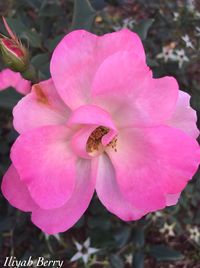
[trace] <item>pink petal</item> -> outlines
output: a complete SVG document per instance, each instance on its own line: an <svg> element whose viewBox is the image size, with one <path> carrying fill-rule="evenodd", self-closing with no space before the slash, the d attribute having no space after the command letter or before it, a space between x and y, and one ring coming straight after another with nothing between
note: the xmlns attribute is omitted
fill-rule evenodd
<svg viewBox="0 0 200 268"><path fill-rule="evenodd" d="M176 205L180 197L181 193L177 193L179 194L167 194L166 197L166 205L169 206Z"/></svg>
<svg viewBox="0 0 200 268"><path fill-rule="evenodd" d="M145 53L141 42L138 36L134 33L128 30L123 30L115 33L109 34L99 37L83 30L78 30L70 33L66 36L63 39L56 48L53 54L50 67L52 78L59 93L65 102L70 108L74 109L84 104L90 103L91 98L90 93L92 80L100 64L109 56L119 51L133 50L144 62L145 60Z"/></svg>
<svg viewBox="0 0 200 268"><path fill-rule="evenodd" d="M81 124L93 125L102 126L106 127L110 129L116 130L115 126L109 113L106 111L97 106L93 105L85 105L80 107L71 113L70 117L67 123L68 126L76 125Z"/></svg>
<svg viewBox="0 0 200 268"><path fill-rule="evenodd" d="M31 211L37 207L35 203L31 197L29 192L25 184L21 181L17 172L14 166L12 165L11 165L5 174L3 178L2 184L1 186L2 192L4 196L9 202L11 205L23 211L27 212Z"/></svg>
<svg viewBox="0 0 200 268"><path fill-rule="evenodd" d="M20 135L12 147L11 158L20 176L20 178L27 186L33 199L41 208L48 209L56 208L64 205L71 196L74 188L76 171L75 168L76 157L71 150L69 141L71 133L72 132L63 126L48 126L42 127L27 132Z"/></svg>
<svg viewBox="0 0 200 268"><path fill-rule="evenodd" d="M100 37L99 42L99 46L101 50L99 54L100 54L100 57L104 59L110 55L120 51L132 51L144 62L146 62L145 50L144 49L142 42L140 38L137 34L133 32L128 29L122 29L122 30L115 32L106 34Z"/></svg>
<svg viewBox="0 0 200 268"><path fill-rule="evenodd" d="M188 180L191 179L198 167L200 158L199 144L195 140L179 130L163 126L163 127L139 129L134 129L128 128L123 130L119 133L116 147L117 151L116 153L111 147L107 151L115 169L117 181L122 192L135 208L151 211L157 210L163 208L166 204L166 194L176 194L181 192L186 185Z"/></svg>
<svg viewBox="0 0 200 268"><path fill-rule="evenodd" d="M131 52L119 52L107 58L100 66L95 76L92 87L93 103L100 106L111 113L120 127L135 126L154 125L158 125L170 118L174 111L178 95L178 85L175 79L171 77L166 77L158 79L152 79L152 73L146 65L138 56Z"/></svg>
<svg viewBox="0 0 200 268"><path fill-rule="evenodd" d="M54 234L59 232L63 232L67 230L73 226L80 218L83 214L87 208L94 192L95 178L91 173L91 161L87 160L79 159L77 164L76 171L77 172L76 177L76 184L73 193L71 197L66 204L59 208L51 210L44 210L42 209L34 210L32 214L32 220L34 224L35 224L45 232L49 234Z"/></svg>
<svg viewBox="0 0 200 268"><path fill-rule="evenodd" d="M23 78L20 73L17 73L9 69L4 69L4 70L0 72L0 91L3 90L4 90L9 87L13 87L14 88L20 93L25 95L29 93L31 89L31 82Z"/></svg>
<svg viewBox="0 0 200 268"><path fill-rule="evenodd" d="M99 161L97 169L97 174L96 191L99 198L103 205L112 213L116 215L123 220L127 221L140 219L145 213L145 212L134 207L125 197L121 192L117 183L115 175L115 170L109 158L106 154L104 154L99 157Z"/></svg>
<svg viewBox="0 0 200 268"><path fill-rule="evenodd" d="M49 80L41 82L33 86L31 93L24 97L15 107L13 111L14 119L14 126L16 130L20 133L42 126L55 125L66 124L67 120L69 116L70 112L69 108L66 106L57 93L54 86L53 82L50 78Z"/></svg>
<svg viewBox="0 0 200 268"><path fill-rule="evenodd" d="M72 138L71 143L74 153L78 156L82 158L89 159L93 158L92 157L92 156L88 154L86 145L89 138L89 137L94 130L98 127L97 125L93 125L91 126L87 126L83 127L75 133L75 134Z"/></svg>
<svg viewBox="0 0 200 268"><path fill-rule="evenodd" d="M190 98L189 94L185 93L186 92L179 91L179 95L176 107L174 112L172 116L168 122L168 125L176 128L180 129L190 135L191 137L196 138L199 136L199 131L196 124L197 120L197 118L196 111L191 108L190 105Z"/></svg>

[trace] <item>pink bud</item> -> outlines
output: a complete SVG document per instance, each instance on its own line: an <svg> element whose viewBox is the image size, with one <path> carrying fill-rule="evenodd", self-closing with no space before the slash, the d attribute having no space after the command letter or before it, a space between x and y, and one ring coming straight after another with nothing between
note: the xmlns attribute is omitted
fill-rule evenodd
<svg viewBox="0 0 200 268"><path fill-rule="evenodd" d="M28 57L28 52L25 47L24 47L20 41L12 31L8 25L4 17L3 16L3 21L6 29L8 33L10 36L10 38L0 34L0 48L2 53L2 57L6 65L15 71L20 72L22 72L26 70L28 63L29 55Z"/></svg>

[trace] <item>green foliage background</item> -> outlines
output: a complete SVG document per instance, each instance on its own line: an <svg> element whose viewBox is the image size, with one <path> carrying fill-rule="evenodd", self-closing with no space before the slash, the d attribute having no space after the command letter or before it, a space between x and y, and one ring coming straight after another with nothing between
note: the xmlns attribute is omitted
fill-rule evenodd
<svg viewBox="0 0 200 268"><path fill-rule="evenodd" d="M33 0L10 0L8 1L0 1L0 14L6 16L8 23L16 33L29 47L31 54L31 62L38 72L41 81L49 77L49 63L52 52L57 44L65 34L74 29L83 28L100 35L124 26L128 23L128 27L138 33L143 40L147 55L148 64L153 69L155 78L167 75L174 75L179 82L181 90L188 92L191 96L191 105L197 112L199 117L200 109L200 72L199 68L200 42L200 36L196 27L200 27L199 6L197 2L194 10L190 6L191 1L176 1L114 0ZM73 263L69 261L75 252L74 239L82 243L87 237L91 238L92 247L102 249L90 258L87 267L109 267L114 268L133 267L137 268L148 267L200 267L200 244L191 238L190 232L195 226L200 229L200 182L199 173L197 173L182 195L178 205L164 210L159 215L155 214L148 215L138 222L123 222L106 211L95 196L88 210L79 222L69 231L60 235L59 239L53 236L47 237L36 227L30 221L30 215L21 212L11 207L0 193L0 263L3 265L6 256L15 256L19 259L27 259L30 255L34 258L41 256L51 259L61 259L65 261L64 267L85 267L81 261ZM12 126L12 108L22 96L10 89L0 93L0 177L2 177L9 165L9 150L17 135ZM180 69L177 62L165 62L156 56L161 52L163 47L168 45L174 46L185 50L189 59ZM195 49L186 48L182 38L185 34L189 34ZM162 230L165 223L173 226L175 235L170 236ZM6 33L2 23L0 23L0 32ZM179 14L178 20L174 19L174 11ZM5 67L1 61L0 66L1 70Z"/></svg>

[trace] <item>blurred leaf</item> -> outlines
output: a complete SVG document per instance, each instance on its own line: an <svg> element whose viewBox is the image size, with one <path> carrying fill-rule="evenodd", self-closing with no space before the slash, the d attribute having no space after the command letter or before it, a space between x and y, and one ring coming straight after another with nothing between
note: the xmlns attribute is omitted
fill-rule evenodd
<svg viewBox="0 0 200 268"><path fill-rule="evenodd" d="M55 48L57 45L65 35L63 34L61 35L59 35L52 39L48 39L46 43L47 44L45 44L49 51L50 52L52 52Z"/></svg>
<svg viewBox="0 0 200 268"><path fill-rule="evenodd" d="M124 268L124 265L122 259L121 260L120 256L112 254L110 257L110 268Z"/></svg>
<svg viewBox="0 0 200 268"><path fill-rule="evenodd" d="M42 80L49 78L50 76L49 66L50 58L48 53L43 53L39 54L32 58L31 62L35 68L39 71L39 76L41 79Z"/></svg>
<svg viewBox="0 0 200 268"><path fill-rule="evenodd" d="M34 31L27 31L26 29L26 31L20 34L20 37L28 41L28 45L29 43L32 47L39 48L42 46L40 37L39 37L38 33L37 33Z"/></svg>
<svg viewBox="0 0 200 268"><path fill-rule="evenodd" d="M89 217L88 220L88 226L91 228L97 228L101 230L109 230L111 226L111 223L109 218L107 219L103 217L99 216L95 216L97 217Z"/></svg>
<svg viewBox="0 0 200 268"><path fill-rule="evenodd" d="M1 154L5 154L9 152L9 148L8 144L5 143L5 141L0 141L0 152Z"/></svg>
<svg viewBox="0 0 200 268"><path fill-rule="evenodd" d="M147 65L150 67L158 67L159 66L158 62L154 59L150 59L148 56L146 60L147 60Z"/></svg>
<svg viewBox="0 0 200 268"><path fill-rule="evenodd" d="M89 1L90 0L75 0L74 3L74 11L72 25L72 30L79 29L84 29L89 31L92 29L92 25L96 14L96 10L94 9Z"/></svg>
<svg viewBox="0 0 200 268"><path fill-rule="evenodd" d="M115 239L118 247L122 247L126 244L130 237L131 233L131 229L128 227L120 227L117 231L115 235L114 236Z"/></svg>
<svg viewBox="0 0 200 268"><path fill-rule="evenodd" d="M103 9L106 5L106 4L105 0L90 0L91 5L96 9L94 10L99 10Z"/></svg>
<svg viewBox="0 0 200 268"><path fill-rule="evenodd" d="M53 17L60 16L62 14L62 10L60 6L58 4L54 3L45 3L47 4L43 5L41 9L40 8L39 16L44 17Z"/></svg>
<svg viewBox="0 0 200 268"><path fill-rule="evenodd" d="M142 40L145 40L147 36L149 28L150 28L155 20L153 19L146 19L144 20L143 20L138 24L134 26L134 31L140 36Z"/></svg>
<svg viewBox="0 0 200 268"><path fill-rule="evenodd" d="M153 245L149 247L151 248L150 249L149 254L155 258L159 261L174 261L181 260L185 257L179 251L175 250L164 245Z"/></svg>
<svg viewBox="0 0 200 268"><path fill-rule="evenodd" d="M16 92L14 89L10 88L0 92L0 107L5 108L7 108L12 109L22 97L22 95Z"/></svg>
<svg viewBox="0 0 200 268"><path fill-rule="evenodd" d="M134 228L133 235L133 240L132 238L133 244L134 246L138 248L140 248L144 246L144 240L145 242L144 233L144 229L141 227L136 227L138 228Z"/></svg>
<svg viewBox="0 0 200 268"><path fill-rule="evenodd" d="M14 218L12 217L7 216L7 218L2 219L1 217L0 226L0 232L7 231L11 230L13 228L14 222Z"/></svg>
<svg viewBox="0 0 200 268"><path fill-rule="evenodd" d="M3 16L1 15L5 16L8 12L12 5L12 1L10 0L6 0L8 1L0 1L0 15Z"/></svg>
<svg viewBox="0 0 200 268"><path fill-rule="evenodd" d="M133 255L133 259L132 266L134 268L144 268L144 252L142 251L135 251L137 252Z"/></svg>
<svg viewBox="0 0 200 268"><path fill-rule="evenodd" d="M191 101L191 105L193 109L194 108L196 111L200 111L200 93L198 92L193 92L191 99L190 103Z"/></svg>
<svg viewBox="0 0 200 268"><path fill-rule="evenodd" d="M31 62L34 66L34 67L39 69L41 66L41 65L45 64L49 61L49 57L48 53L40 53L42 54L38 54L32 58Z"/></svg>

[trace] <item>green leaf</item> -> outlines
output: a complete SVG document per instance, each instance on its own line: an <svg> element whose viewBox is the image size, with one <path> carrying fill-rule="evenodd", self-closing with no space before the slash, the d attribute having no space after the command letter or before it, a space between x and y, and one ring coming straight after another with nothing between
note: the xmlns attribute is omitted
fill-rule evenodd
<svg viewBox="0 0 200 268"><path fill-rule="evenodd" d="M111 224L110 220L105 218L101 216L97 216L95 217L89 217L88 220L88 226L91 228L96 228L100 230L109 230L111 226Z"/></svg>
<svg viewBox="0 0 200 268"><path fill-rule="evenodd" d="M92 28L93 23L96 13L96 11L92 6L89 1L90 0L75 0L74 3L74 11L72 25L72 30L79 29L84 29L90 31Z"/></svg>
<svg viewBox="0 0 200 268"><path fill-rule="evenodd" d="M155 258L159 261L176 261L181 260L185 257L179 251L175 250L164 245L154 245L150 247L149 254Z"/></svg>
<svg viewBox="0 0 200 268"><path fill-rule="evenodd" d="M14 89L10 88L0 92L0 107L10 109L12 109L22 97L22 95L16 92Z"/></svg>
<svg viewBox="0 0 200 268"><path fill-rule="evenodd" d="M61 8L58 4L54 3L48 3L48 1L45 5L44 4L40 10L39 15L41 17L54 17L59 16L61 15L63 10Z"/></svg>
<svg viewBox="0 0 200 268"><path fill-rule="evenodd" d="M125 246L129 239L131 234L131 229L128 227L122 227L118 229L117 230L117 231L115 235L114 236L116 243L118 247L122 247Z"/></svg>
<svg viewBox="0 0 200 268"><path fill-rule="evenodd" d="M147 36L149 30L155 20L153 19L147 19L143 20L138 24L134 26L134 31L140 36L142 40L145 40Z"/></svg>
<svg viewBox="0 0 200 268"><path fill-rule="evenodd" d="M136 251L136 252L133 257L132 267L135 268L144 268L144 252L142 251Z"/></svg>
<svg viewBox="0 0 200 268"><path fill-rule="evenodd" d="M50 58L48 53L42 53L37 55L32 58L31 62L36 69L37 70L39 71L40 77L43 81L43 79L47 79L50 75L49 68L49 64Z"/></svg>
<svg viewBox="0 0 200 268"><path fill-rule="evenodd" d="M40 53L42 54L38 54L32 58L31 62L34 66L36 68L40 68L41 66L41 65L45 64L49 61L49 57L48 53Z"/></svg>
<svg viewBox="0 0 200 268"><path fill-rule="evenodd" d="M140 248L144 246L145 239L144 234L144 229L142 227L138 227L134 229L133 234L133 245L138 248Z"/></svg>
<svg viewBox="0 0 200 268"><path fill-rule="evenodd" d="M65 35L63 34L61 35L59 35L52 39L48 39L46 43L45 44L49 51L49 52L53 52L53 51L57 45L62 39Z"/></svg>

